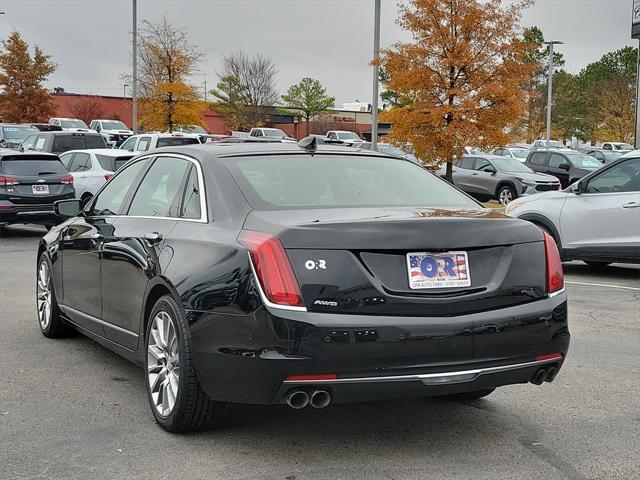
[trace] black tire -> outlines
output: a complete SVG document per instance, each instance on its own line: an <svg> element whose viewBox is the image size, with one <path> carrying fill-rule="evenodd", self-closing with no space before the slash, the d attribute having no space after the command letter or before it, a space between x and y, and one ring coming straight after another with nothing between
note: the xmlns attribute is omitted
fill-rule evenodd
<svg viewBox="0 0 640 480"><path fill-rule="evenodd" d="M151 409L157 423L165 430L175 433L183 433L213 427L219 420L223 413L224 405L209 398L199 385L193 362L191 337L185 313L172 296L166 295L158 300L151 311L147 324L145 336L145 383ZM173 327L177 346L178 362L165 362L167 366L172 365L172 372L175 368L175 364L179 366L179 377L177 383L178 390L173 407L166 415L161 414L153 398L149 365L150 359L149 348L152 326L157 315L162 312L167 313Z"/></svg>
<svg viewBox="0 0 640 480"><path fill-rule="evenodd" d="M496 197L498 201L501 205L505 206L512 201L518 198L517 192L511 185L507 184L502 184L498 189L496 193Z"/></svg>
<svg viewBox="0 0 640 480"><path fill-rule="evenodd" d="M38 318L38 324L43 335L48 338L62 338L68 336L72 333L72 329L62 320L56 299L54 285L51 276L51 261L46 253L42 253L38 260L36 276L36 302ZM41 280L41 273L44 265L46 265L49 280L46 286L48 290L50 299L48 320L44 322L43 317L44 312L42 307L44 307L46 301L43 295L43 288L45 282Z"/></svg>
<svg viewBox="0 0 640 480"><path fill-rule="evenodd" d="M492 393L496 389L485 389L481 390L448 395L441 397L446 400L459 401L467 401L476 400L487 396Z"/></svg>
<svg viewBox="0 0 640 480"><path fill-rule="evenodd" d="M585 263L589 266L595 268L604 268L610 265L613 262L595 261L586 261L585 259L584 263Z"/></svg>

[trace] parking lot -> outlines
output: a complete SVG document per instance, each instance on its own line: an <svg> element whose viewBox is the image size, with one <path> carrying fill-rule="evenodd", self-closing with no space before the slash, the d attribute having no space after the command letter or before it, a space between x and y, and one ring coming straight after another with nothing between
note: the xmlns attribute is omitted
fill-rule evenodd
<svg viewBox="0 0 640 480"><path fill-rule="evenodd" d="M37 325L34 295L35 247L44 230L40 227L10 227L0 239L0 361L2 376L0 395L0 479L127 478L330 479L350 478L383 479L463 478L486 479L640 479L640 347L640 269L636 266L612 266L599 272L579 262L564 265L570 304L571 349L563 370L554 383L541 386L523 385L504 387L485 399L461 404L430 399L330 406L324 410L293 411L287 407L230 406L224 428L184 436L168 434L154 424L147 402L141 370L81 335L56 342L42 337Z"/></svg>

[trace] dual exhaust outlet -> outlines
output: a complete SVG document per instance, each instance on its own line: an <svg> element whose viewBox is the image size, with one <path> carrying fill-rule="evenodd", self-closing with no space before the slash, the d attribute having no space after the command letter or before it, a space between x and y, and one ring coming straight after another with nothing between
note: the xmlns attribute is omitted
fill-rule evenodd
<svg viewBox="0 0 640 480"><path fill-rule="evenodd" d="M558 372L558 368L555 366L551 366L551 367L539 369L531 378L530 382L535 385L540 385L545 382L552 382L555 378Z"/></svg>
<svg viewBox="0 0 640 480"><path fill-rule="evenodd" d="M315 390L310 393L303 390L292 390L285 397L286 404L293 409L302 409L310 405L314 408L320 409L328 406L331 401L331 394L325 390Z"/></svg>

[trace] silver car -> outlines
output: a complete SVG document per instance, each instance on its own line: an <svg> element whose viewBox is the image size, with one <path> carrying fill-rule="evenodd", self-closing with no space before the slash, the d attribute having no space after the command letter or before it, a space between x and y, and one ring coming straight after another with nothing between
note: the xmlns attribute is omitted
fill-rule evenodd
<svg viewBox="0 0 640 480"><path fill-rule="evenodd" d="M515 159L492 155L473 155L454 162L453 175L454 184L460 189L482 201L497 199L503 206L521 196L547 191L560 190L560 183L558 179L550 175L536 173L519 161ZM443 177L445 172L444 166L439 173Z"/></svg>

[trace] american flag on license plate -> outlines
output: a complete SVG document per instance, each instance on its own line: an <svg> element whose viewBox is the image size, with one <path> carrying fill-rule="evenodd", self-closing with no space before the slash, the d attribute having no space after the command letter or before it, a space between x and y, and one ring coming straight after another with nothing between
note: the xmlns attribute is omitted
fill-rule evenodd
<svg viewBox="0 0 640 480"><path fill-rule="evenodd" d="M410 288L414 289L433 288L464 287L471 285L467 253L463 251L456 251L454 252L432 253L419 252L407 254L407 259L409 283Z"/></svg>

